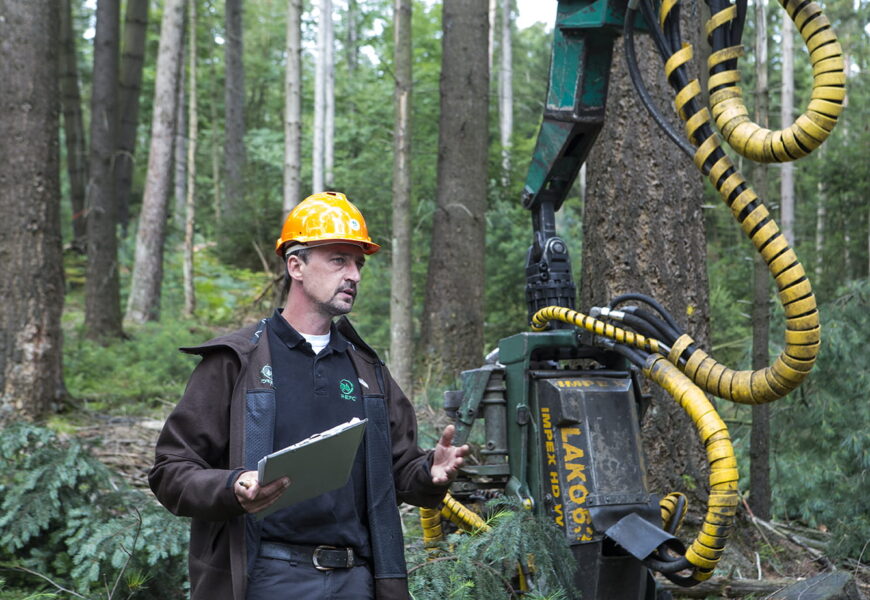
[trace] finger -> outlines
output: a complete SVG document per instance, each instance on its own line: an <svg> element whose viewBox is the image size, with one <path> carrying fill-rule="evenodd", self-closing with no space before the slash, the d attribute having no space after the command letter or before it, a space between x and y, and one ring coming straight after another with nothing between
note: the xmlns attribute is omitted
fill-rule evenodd
<svg viewBox="0 0 870 600"><path fill-rule="evenodd" d="M455 433L455 428L453 424L451 424L446 426L440 439L439 444L446 446L451 446Z"/></svg>

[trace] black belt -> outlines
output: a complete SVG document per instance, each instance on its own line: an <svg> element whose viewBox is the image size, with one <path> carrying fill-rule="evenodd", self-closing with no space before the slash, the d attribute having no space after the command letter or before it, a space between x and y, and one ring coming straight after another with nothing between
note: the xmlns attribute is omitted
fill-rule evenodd
<svg viewBox="0 0 870 600"><path fill-rule="evenodd" d="M259 556L293 562L310 562L317 570L330 570L338 568L348 568L365 565L365 561L356 556L352 548L342 548L324 545L314 546L295 545L268 541L262 541L260 547Z"/></svg>

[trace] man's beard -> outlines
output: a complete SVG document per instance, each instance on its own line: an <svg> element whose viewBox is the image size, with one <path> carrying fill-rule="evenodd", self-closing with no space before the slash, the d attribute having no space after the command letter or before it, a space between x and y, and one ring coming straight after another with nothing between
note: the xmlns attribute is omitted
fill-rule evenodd
<svg viewBox="0 0 870 600"><path fill-rule="evenodd" d="M318 303L320 308L323 313L333 317L344 315L351 312L355 300L356 288L352 287L345 287L338 290L331 299L325 302ZM340 304L336 297L341 293L349 290L353 294L349 294L351 298L349 302Z"/></svg>

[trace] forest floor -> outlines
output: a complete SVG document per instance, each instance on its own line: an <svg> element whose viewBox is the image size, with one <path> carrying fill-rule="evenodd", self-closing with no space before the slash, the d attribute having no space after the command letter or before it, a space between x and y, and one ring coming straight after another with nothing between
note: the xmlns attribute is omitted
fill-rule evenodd
<svg viewBox="0 0 870 600"><path fill-rule="evenodd" d="M825 553L826 532L795 525L754 519L745 506L738 514L738 523L714 577L704 589L674 590L674 598L764 598L788 584L826 572L843 571L853 574L860 598L870 599L870 566L853 561L835 564ZM128 483L139 489L148 490L147 473L153 461L154 444L163 425L162 417L113 416L89 412L75 419L75 436L89 445L92 451L102 462L122 475ZM405 518L417 518L416 510L401 511Z"/></svg>

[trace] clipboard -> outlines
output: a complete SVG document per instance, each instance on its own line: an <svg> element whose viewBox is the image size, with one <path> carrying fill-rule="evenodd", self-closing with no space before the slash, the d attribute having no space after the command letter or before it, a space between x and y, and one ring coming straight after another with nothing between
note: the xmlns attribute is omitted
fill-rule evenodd
<svg viewBox="0 0 870 600"><path fill-rule="evenodd" d="M258 463L258 483L264 485L286 475L292 483L272 505L254 514L259 520L281 509L341 487L348 481L368 420L354 418L349 421L265 456Z"/></svg>

